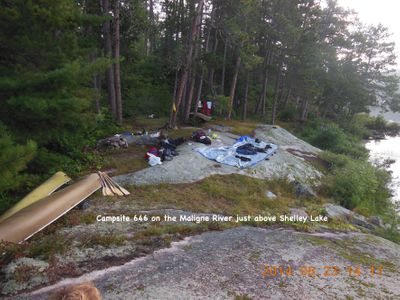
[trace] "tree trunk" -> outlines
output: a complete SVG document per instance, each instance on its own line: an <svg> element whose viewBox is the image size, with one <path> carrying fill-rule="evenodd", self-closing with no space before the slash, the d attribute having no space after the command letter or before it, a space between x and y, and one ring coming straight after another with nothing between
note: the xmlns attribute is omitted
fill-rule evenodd
<svg viewBox="0 0 400 300"><path fill-rule="evenodd" d="M291 85L290 83L286 94L285 97L283 105L283 109L287 109L286 108L288 104L292 88L291 89Z"/></svg>
<svg viewBox="0 0 400 300"><path fill-rule="evenodd" d="M184 116L184 120L186 123L189 119L192 106L195 85L197 70L197 65L195 64L192 68L190 83L190 85L187 99L186 104ZM201 24L203 16L203 14L201 14L197 24L196 26L197 28L197 37L195 40L195 44L196 42L193 58L194 61L196 61L199 52L200 42L201 38L199 38L201 31Z"/></svg>
<svg viewBox="0 0 400 300"><path fill-rule="evenodd" d="M191 40L188 46L188 49L186 55L185 64L183 67L182 75L178 86L176 98L174 100L173 105L171 110L169 126L175 129L177 121L177 113L179 110L180 105L182 101L184 90L188 76L188 73L192 63L193 49L194 45L194 41L196 38L198 30L197 31L197 26L199 22L200 15L203 7L204 0L199 0L197 11L196 15L192 23L191 33Z"/></svg>
<svg viewBox="0 0 400 300"><path fill-rule="evenodd" d="M308 112L308 98L305 98L303 101L302 105L302 109L300 117L300 121L305 122L307 120Z"/></svg>
<svg viewBox="0 0 400 300"><path fill-rule="evenodd" d="M275 90L272 108L271 117L271 124L274 125L275 125L276 117L276 112L278 103L279 93L279 89L281 81L282 67L282 60L279 64L278 69L277 78L276 76Z"/></svg>
<svg viewBox="0 0 400 300"><path fill-rule="evenodd" d="M266 41L264 45L265 49L264 60L263 66L264 65L263 73L262 74L262 87L254 112L254 114L259 114L264 100L266 86L267 84L266 80L267 78L267 65L269 53L267 45L267 43Z"/></svg>
<svg viewBox="0 0 400 300"><path fill-rule="evenodd" d="M298 110L300 101L300 97L298 96L296 96L296 101L295 106L296 110Z"/></svg>
<svg viewBox="0 0 400 300"><path fill-rule="evenodd" d="M214 65L212 65L209 72L209 81L208 79L209 85L209 92L213 95L215 94L214 87L214 79L215 69ZM218 32L216 28L215 33L215 40L213 48L213 54L215 55L217 50L218 44Z"/></svg>
<svg viewBox="0 0 400 300"><path fill-rule="evenodd" d="M188 92L188 96L185 108L184 120L186 123L189 119L192 105L193 99L194 90L196 78L196 67L192 72L190 82L189 90Z"/></svg>
<svg viewBox="0 0 400 300"><path fill-rule="evenodd" d="M115 90L116 101L117 121L120 126L122 123L122 111L123 113L122 104L121 90L120 71L120 28L120 0L115 0L114 15L114 21L115 19L114 28L114 52L115 66L114 64Z"/></svg>
<svg viewBox="0 0 400 300"><path fill-rule="evenodd" d="M249 81L249 74L247 74L245 82L245 88L243 104L243 120L246 120L247 116L247 109L248 99Z"/></svg>
<svg viewBox="0 0 400 300"><path fill-rule="evenodd" d="M267 60L267 67L265 71L265 90L263 95L262 110L262 116L265 116L266 114L267 94L268 90L268 83L269 73L268 64L269 66L272 62L273 57L273 53L274 52L270 51Z"/></svg>
<svg viewBox="0 0 400 300"><path fill-rule="evenodd" d="M117 111L116 102L115 87L113 65L110 65L106 71L106 80L107 84L108 98L111 110L112 115L114 119L117 119ZM110 20L106 20L103 24L104 46L104 52L105 56L111 58L112 56L112 48L111 35ZM108 0L101 0L102 7L103 11L103 14L109 17L110 16L109 11L110 9Z"/></svg>
<svg viewBox="0 0 400 300"><path fill-rule="evenodd" d="M224 96L225 85L225 81L226 67L226 60L228 44L228 40L226 40L224 45L223 62L222 66L221 81L221 92Z"/></svg>
<svg viewBox="0 0 400 300"><path fill-rule="evenodd" d="M241 63L241 58L239 54L238 53L237 61L236 59L235 69L231 85L229 101L228 113L227 118L229 121L231 118L232 111L233 105L233 99L234 101L236 87L238 75Z"/></svg>
<svg viewBox="0 0 400 300"><path fill-rule="evenodd" d="M98 73L97 72L92 75L93 84L93 88L95 91L95 108L96 114L100 114L101 112L100 102L101 94L101 79ZM93 63L96 61L97 51L95 50L90 56L90 58Z"/></svg>
<svg viewBox="0 0 400 300"><path fill-rule="evenodd" d="M148 50L150 54L154 52L155 43L155 39L154 26L154 5L153 0L149 0L149 10L150 28L150 36L148 39L148 44L149 42L148 49Z"/></svg>
<svg viewBox="0 0 400 300"><path fill-rule="evenodd" d="M198 104L200 100L201 102L201 97L203 84L204 76L205 69L203 65L203 60L201 63L201 68L202 68L198 86L196 99L195 108L195 113L197 113L198 109ZM210 26L207 35L206 41L205 44L205 53L208 54L209 48L209 44L211 33L211 24ZM211 23L212 21L214 11L214 7L213 10L211 14Z"/></svg>
<svg viewBox="0 0 400 300"><path fill-rule="evenodd" d="M96 75L93 75L93 80L94 88L96 92L95 101L96 109L96 113L99 114L101 113L100 101L101 85L101 80L99 75L98 74L94 74Z"/></svg>
<svg viewBox="0 0 400 300"><path fill-rule="evenodd" d="M200 100L201 102L201 98L204 75L204 70L203 68L200 77L198 86L197 93L195 100L195 105L194 110L196 114L198 111L198 104Z"/></svg>
<svg viewBox="0 0 400 300"><path fill-rule="evenodd" d="M178 74L179 76L178 72L179 74L179 68L181 67L177 66L176 68L175 75L174 86L173 95L173 99L175 99L177 94L178 78L179 80Z"/></svg>
<svg viewBox="0 0 400 300"><path fill-rule="evenodd" d="M188 86L190 82L190 76L191 72L189 72L187 78L186 83L184 85L184 89L182 99L183 100L180 106L179 113L182 117L183 116L185 112L185 106L186 104L184 100L187 99L188 90Z"/></svg>
<svg viewBox="0 0 400 300"><path fill-rule="evenodd" d="M265 115L266 105L266 97L268 81L268 66L270 61L270 57L272 56L271 50L270 52L267 47L266 47L264 59L264 70L262 84L262 89L254 112L255 114L259 114L261 109L263 115Z"/></svg>

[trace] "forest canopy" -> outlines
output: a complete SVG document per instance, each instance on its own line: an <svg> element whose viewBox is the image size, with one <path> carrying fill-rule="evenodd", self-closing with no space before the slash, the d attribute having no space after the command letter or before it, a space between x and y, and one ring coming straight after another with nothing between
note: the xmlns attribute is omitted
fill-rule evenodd
<svg viewBox="0 0 400 300"><path fill-rule="evenodd" d="M24 178L47 175L61 169L75 175L91 158L84 154L83 149L105 135L114 133L122 123L140 115L153 114L170 117L170 128L188 120L190 113L197 110L198 102L205 99L214 101L217 113L223 118L252 119L274 124L278 120L306 122L310 117L322 117L336 121L350 121L356 113L367 111L369 106L378 105L396 111L400 111L399 79L396 73L396 57L390 33L384 26L364 24L359 21L356 14L339 6L336 1L299 0L77 0L0 0L0 143L1 147L0 166L8 166L0 181L0 196L14 191L21 184L20 171L26 170Z"/></svg>

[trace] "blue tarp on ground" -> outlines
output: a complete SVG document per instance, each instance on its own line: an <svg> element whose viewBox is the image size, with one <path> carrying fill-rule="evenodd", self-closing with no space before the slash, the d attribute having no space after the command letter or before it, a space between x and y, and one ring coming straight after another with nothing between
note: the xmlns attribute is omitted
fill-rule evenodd
<svg viewBox="0 0 400 300"><path fill-rule="evenodd" d="M273 154L278 149L277 145L260 141L259 143L256 143L254 139L247 137L241 137L238 142L237 142L231 146L211 147L207 147L195 148L194 150L209 159L214 160L220 163L238 167L242 169L253 166L264 160ZM268 145L271 147L265 152L259 152L253 155L246 155L236 153L236 148L249 143L253 145L258 148L264 148ZM235 157L238 156L245 157L251 159L250 161L243 161L239 158Z"/></svg>

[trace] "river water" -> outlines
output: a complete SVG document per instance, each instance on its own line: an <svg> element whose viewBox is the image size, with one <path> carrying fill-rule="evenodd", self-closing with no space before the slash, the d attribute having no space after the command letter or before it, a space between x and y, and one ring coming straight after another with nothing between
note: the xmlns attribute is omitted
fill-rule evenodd
<svg viewBox="0 0 400 300"><path fill-rule="evenodd" d="M400 136L392 137L387 136L385 140L373 140L366 143L366 147L370 152L370 160L375 163L381 163L386 159L390 159L396 161L390 165L389 169L392 173L393 180L392 181L391 187L394 193L393 198L395 202L400 204ZM382 114L387 121L397 122L400 123L400 113L387 112ZM375 108L371 108L371 115L376 116L380 113L379 109Z"/></svg>

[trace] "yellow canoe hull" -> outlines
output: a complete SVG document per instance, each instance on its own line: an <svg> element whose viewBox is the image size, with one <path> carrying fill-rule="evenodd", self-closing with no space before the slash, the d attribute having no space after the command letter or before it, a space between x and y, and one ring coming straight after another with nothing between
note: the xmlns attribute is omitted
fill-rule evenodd
<svg viewBox="0 0 400 300"><path fill-rule="evenodd" d="M65 214L100 188L101 188L101 183L98 174L91 174L79 181L36 202L26 207L0 223L0 240L17 243L25 240L49 225Z"/></svg>
<svg viewBox="0 0 400 300"><path fill-rule="evenodd" d="M51 177L30 193L22 199L15 205L3 214L0 218L0 222L1 222L8 218L22 209L36 202L41 199L46 197L51 194L60 187L65 184L71 180L65 173L61 172L57 172Z"/></svg>

